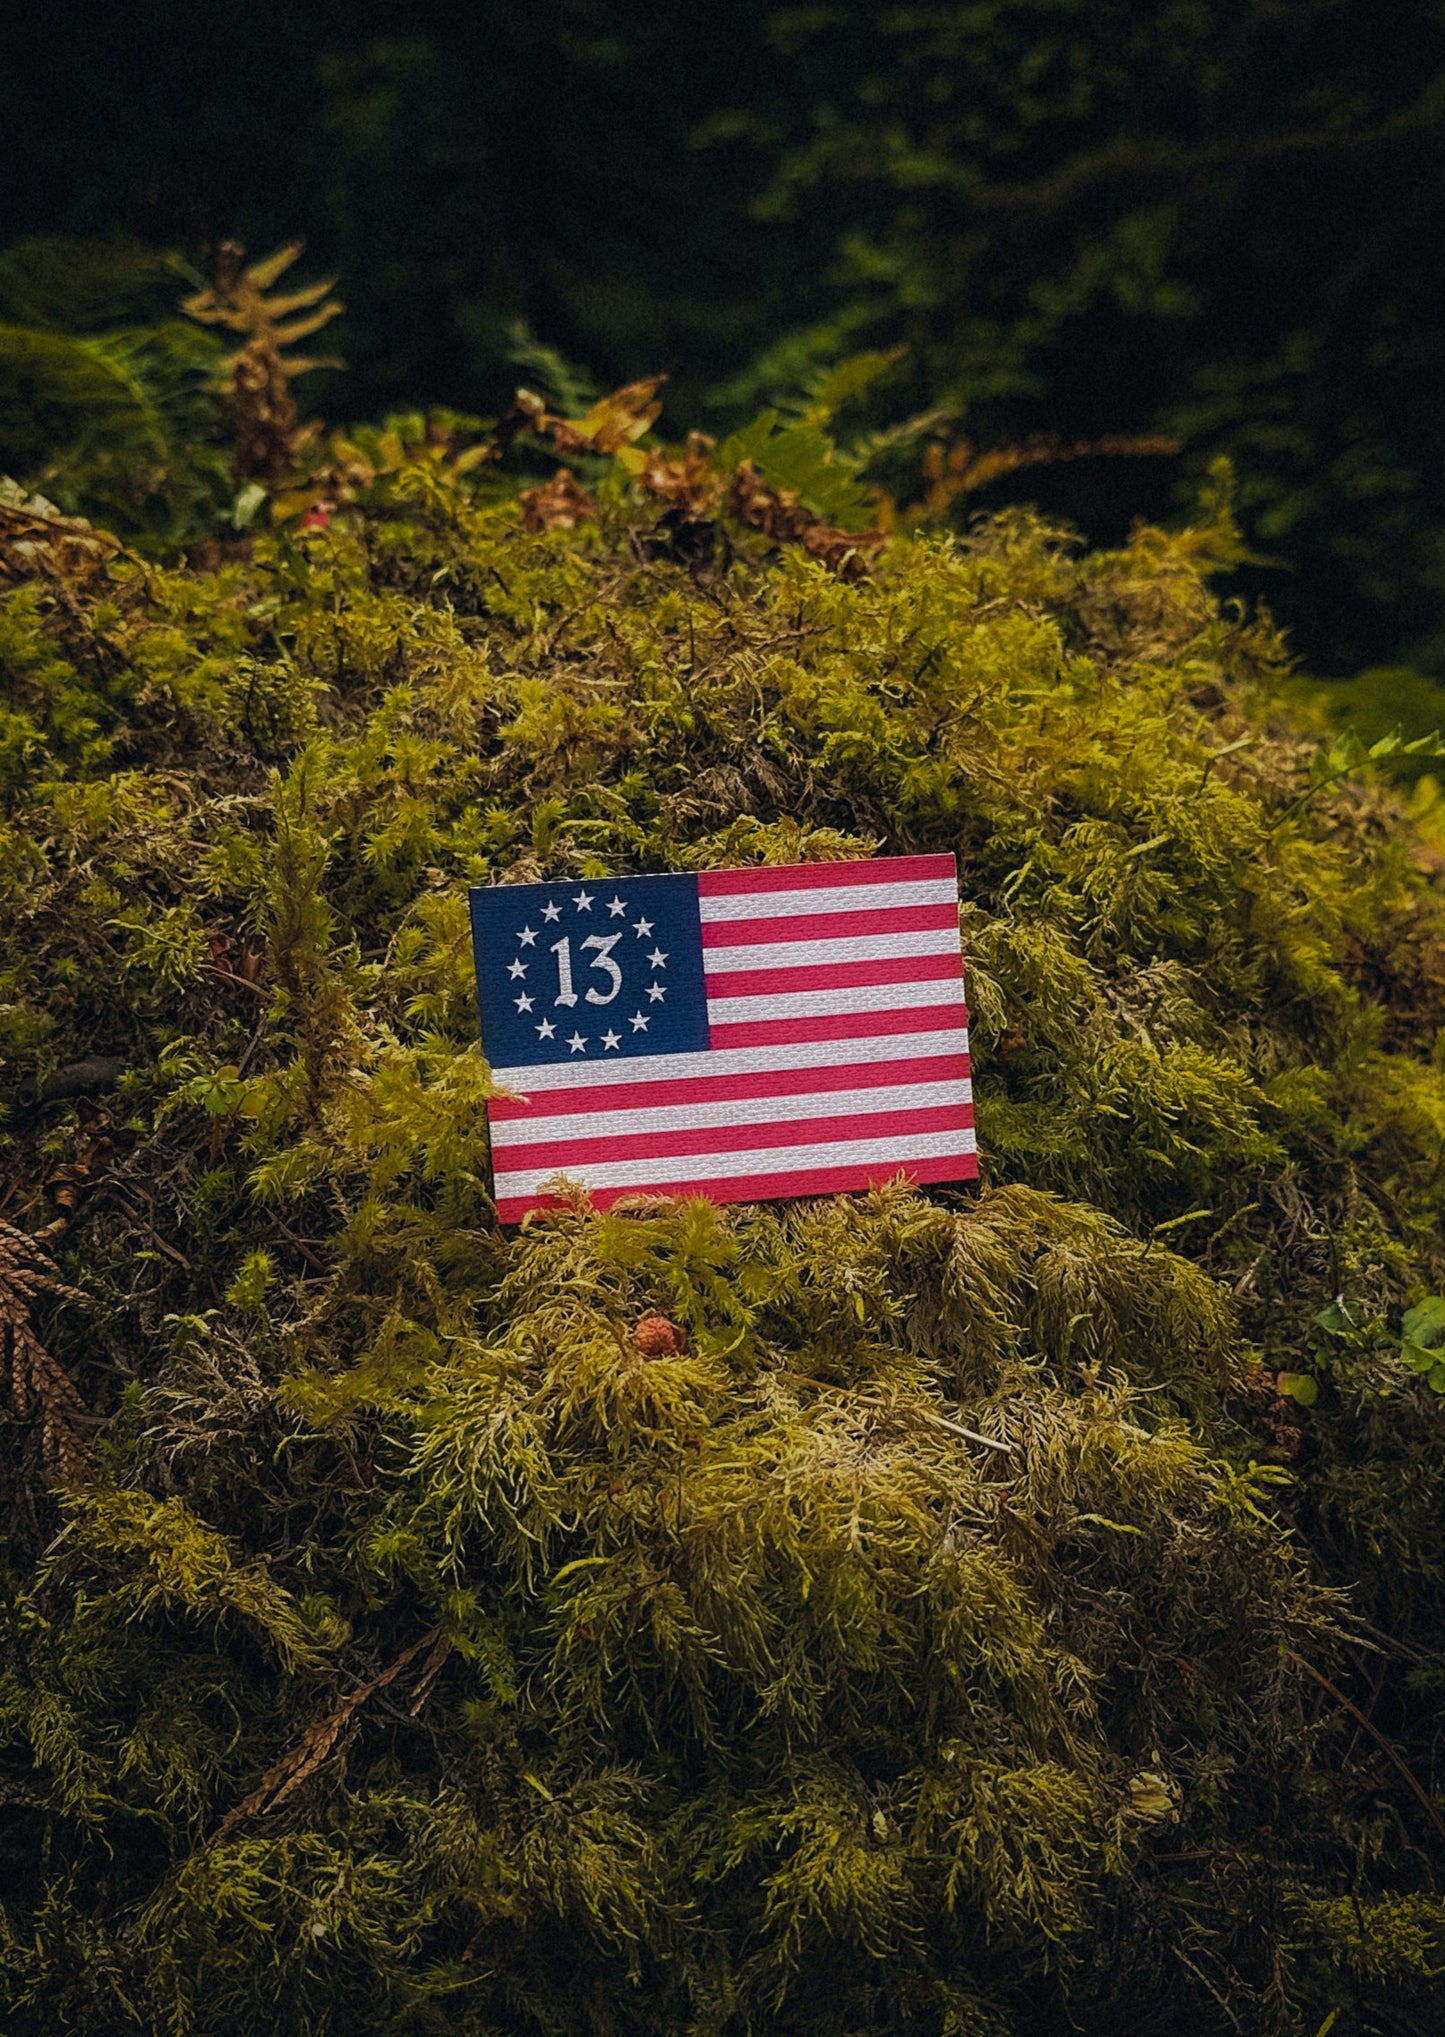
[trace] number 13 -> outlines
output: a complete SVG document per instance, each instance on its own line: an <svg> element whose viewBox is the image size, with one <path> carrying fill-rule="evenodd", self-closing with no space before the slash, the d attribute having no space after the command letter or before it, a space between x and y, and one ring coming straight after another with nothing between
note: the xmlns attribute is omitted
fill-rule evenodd
<svg viewBox="0 0 1445 2037"><path fill-rule="evenodd" d="M596 935L585 938L580 944L583 950L597 950L590 967L604 971L610 980L611 987L604 996L592 987L585 992L586 1001L595 1005L605 1005L611 1002L622 988L623 978L620 968L611 958L611 950L622 936L615 934L605 937ZM553 1003L558 1006L573 1007L578 1001L573 985L570 937L563 936L550 950L558 957L559 993Z"/></svg>

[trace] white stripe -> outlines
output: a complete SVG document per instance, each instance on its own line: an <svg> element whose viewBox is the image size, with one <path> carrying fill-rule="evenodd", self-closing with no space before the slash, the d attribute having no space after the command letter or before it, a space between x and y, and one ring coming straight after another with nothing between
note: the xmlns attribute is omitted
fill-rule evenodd
<svg viewBox="0 0 1445 2037"><path fill-rule="evenodd" d="M641 1056L625 1059L520 1065L493 1070L494 1084L499 1093L524 1099L530 1093L662 1080L684 1083L701 1077L747 1075L762 1071L858 1065L968 1052L968 1030L962 1026L879 1037L861 1026L858 1036L845 1039Z"/></svg>
<svg viewBox="0 0 1445 2037"><path fill-rule="evenodd" d="M708 1181L747 1175L801 1173L821 1168L860 1165L906 1166L910 1160L960 1157L975 1152L975 1136L972 1130L833 1142L809 1146L793 1146L594 1164L574 1171L543 1167L511 1171L497 1170L494 1193L499 1201L533 1194L560 1171L596 1190L623 1187L652 1187L687 1181Z"/></svg>
<svg viewBox="0 0 1445 2037"><path fill-rule="evenodd" d="M703 957L705 975L761 968L791 967L891 959L919 955L960 955L960 937L957 928L942 928L902 934L862 935L839 939L823 935L813 939L705 948Z"/></svg>
<svg viewBox="0 0 1445 2037"><path fill-rule="evenodd" d="M957 883L950 878L701 896L698 910L703 924L808 914L896 909L906 907L958 903Z"/></svg>
<svg viewBox="0 0 1445 2037"><path fill-rule="evenodd" d="M873 1013L951 1005L963 1009L962 981L956 977L912 983L712 998L708 1000L708 1020L712 1026L848 1013Z"/></svg>
<svg viewBox="0 0 1445 2037"><path fill-rule="evenodd" d="M972 1102L972 1084L966 1078L864 1089L846 1089L729 1099L720 1101L578 1113L563 1106L552 1113L499 1121L493 1130L493 1150L500 1155L506 1147L538 1143L576 1143L601 1138L714 1128L727 1125L784 1123L835 1116L867 1115L899 1110L955 1108Z"/></svg>

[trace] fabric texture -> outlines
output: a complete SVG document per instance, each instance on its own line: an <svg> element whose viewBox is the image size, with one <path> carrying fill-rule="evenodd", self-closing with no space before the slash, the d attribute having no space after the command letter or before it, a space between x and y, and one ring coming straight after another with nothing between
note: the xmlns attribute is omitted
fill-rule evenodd
<svg viewBox="0 0 1445 2037"><path fill-rule="evenodd" d="M600 1208L637 1194L699 1194L720 1202L829 1194L867 1187L902 1174L917 1182L959 1181L977 1176L955 857L936 855L559 884L491 887L471 893L484 1048L504 1092L489 1103L496 1206L503 1222L554 1203L567 1184L585 1187Z"/></svg>

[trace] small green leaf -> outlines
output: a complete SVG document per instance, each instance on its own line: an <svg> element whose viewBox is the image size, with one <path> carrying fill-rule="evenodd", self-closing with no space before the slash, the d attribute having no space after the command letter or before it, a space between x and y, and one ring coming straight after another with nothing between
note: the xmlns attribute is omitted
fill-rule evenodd
<svg viewBox="0 0 1445 2037"><path fill-rule="evenodd" d="M604 1566L612 1560L609 1556L595 1555L575 1559L565 1564L553 1574L550 1583L554 1587L567 1577L582 1570Z"/></svg>
<svg viewBox="0 0 1445 2037"><path fill-rule="evenodd" d="M1362 745L1353 730L1347 729L1337 735L1329 750L1317 764L1316 768L1329 779L1345 775L1363 760L1365 753Z"/></svg>
<svg viewBox="0 0 1445 2037"><path fill-rule="evenodd" d="M1358 1326L1343 1303L1337 1301L1329 1304L1313 1318L1315 1325L1331 1335L1342 1335Z"/></svg>
<svg viewBox="0 0 1445 2037"><path fill-rule="evenodd" d="M1277 1376L1277 1388L1280 1393L1305 1406L1313 1405L1317 1400L1318 1382L1313 1374L1287 1371L1281 1371Z"/></svg>
<svg viewBox="0 0 1445 2037"><path fill-rule="evenodd" d="M227 1065L212 1072L198 1075L187 1084L182 1092L188 1100L199 1105L212 1117L225 1116L234 1109L243 1091L236 1065Z"/></svg>
<svg viewBox="0 0 1445 2037"><path fill-rule="evenodd" d="M806 422L822 426L827 423L838 409L889 369L901 355L902 349L894 349L887 352L860 352L839 362L823 377L814 390L806 414Z"/></svg>
<svg viewBox="0 0 1445 2037"><path fill-rule="evenodd" d="M868 530L874 519L874 503L857 481L858 462L835 446L815 424L782 424L776 410L763 411L745 430L731 435L717 450L716 463L723 472L733 471L743 460L753 463L770 485L794 491L813 511L844 530Z"/></svg>
<svg viewBox="0 0 1445 2037"><path fill-rule="evenodd" d="M260 483L252 482L242 489L235 498L232 505L231 518L233 526L238 532L249 528L262 504L267 500L267 491Z"/></svg>
<svg viewBox="0 0 1445 2037"><path fill-rule="evenodd" d="M1445 1298L1428 1295L1405 1314L1402 1324L1402 1343L1433 1349L1445 1344Z"/></svg>

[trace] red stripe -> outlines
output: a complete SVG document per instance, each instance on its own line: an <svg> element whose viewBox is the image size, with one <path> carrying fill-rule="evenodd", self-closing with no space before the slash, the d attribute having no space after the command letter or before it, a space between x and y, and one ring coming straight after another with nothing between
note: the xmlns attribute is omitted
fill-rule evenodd
<svg viewBox="0 0 1445 2037"><path fill-rule="evenodd" d="M971 1104L915 1110L893 1110L868 1115L852 1114L815 1118L621 1135L571 1141L559 1152L559 1143L521 1143L500 1149L496 1156L506 1172L537 1168L575 1172L592 1164L769 1149L868 1138L893 1137L971 1129L975 1120Z"/></svg>
<svg viewBox="0 0 1445 2037"><path fill-rule="evenodd" d="M861 1043L897 1034L919 1034L967 1024L966 1012L961 997L959 1003L891 1011L864 1012L710 1025L710 1045L714 1050L769 1045L789 1045L837 1039L858 1039Z"/></svg>
<svg viewBox="0 0 1445 2037"><path fill-rule="evenodd" d="M702 922L703 948L799 940L830 940L859 935L905 933L957 927L957 907L949 902L931 905L876 909L857 907L835 913L799 914L752 920Z"/></svg>
<svg viewBox="0 0 1445 2037"><path fill-rule="evenodd" d="M766 995L818 990L878 986L963 977L961 957L956 953L933 956L902 956L863 961L793 965L789 967L720 972L704 978L709 1001L745 995Z"/></svg>
<svg viewBox="0 0 1445 2037"><path fill-rule="evenodd" d="M847 862L763 867L754 869L701 871L697 877L700 897L835 887L876 883L882 884L937 879L956 880L956 858L951 853Z"/></svg>
<svg viewBox="0 0 1445 2037"><path fill-rule="evenodd" d="M899 1061L880 1061L801 1069L767 1070L731 1076L664 1078L585 1089L556 1089L530 1092L527 1103L497 1096L487 1102L491 1124L546 1116L712 1102L890 1086L896 1083L970 1079L969 1055L952 1053Z"/></svg>
<svg viewBox="0 0 1445 2037"><path fill-rule="evenodd" d="M744 1202L789 1197L812 1197L855 1192L903 1177L914 1183L942 1183L977 1179L978 1167L976 1154L963 1154L904 1163L863 1164L790 1173L782 1172L663 1184L651 1188L646 1184L595 1192L592 1206L604 1211L624 1198L647 1194L719 1202ZM501 1199L496 1206L500 1222L518 1222L529 1209L557 1207L557 1199L549 1194Z"/></svg>

